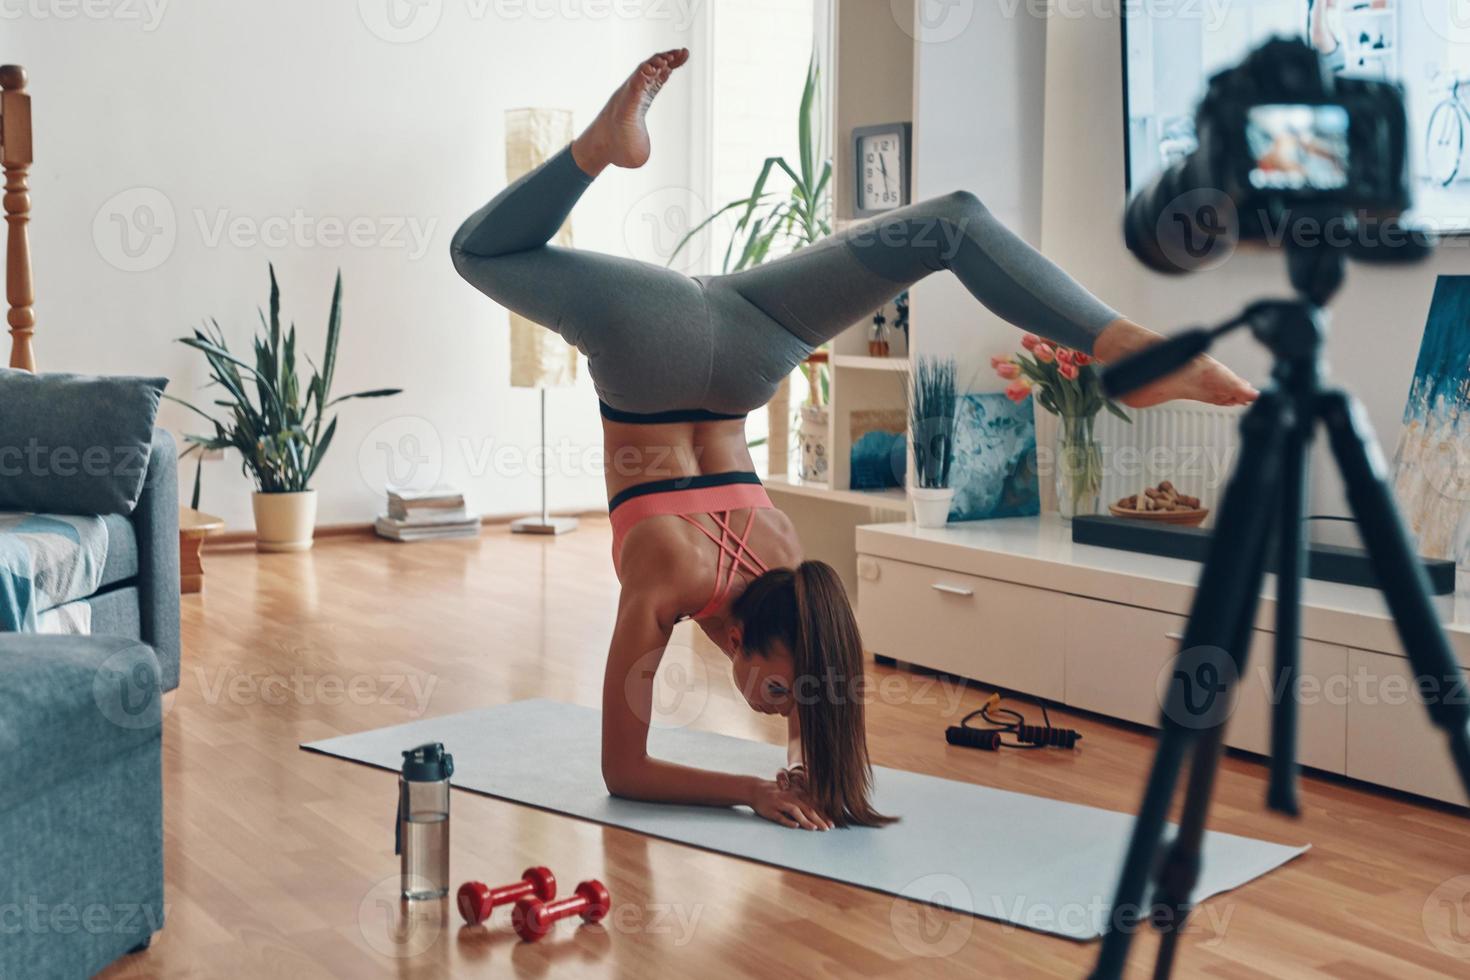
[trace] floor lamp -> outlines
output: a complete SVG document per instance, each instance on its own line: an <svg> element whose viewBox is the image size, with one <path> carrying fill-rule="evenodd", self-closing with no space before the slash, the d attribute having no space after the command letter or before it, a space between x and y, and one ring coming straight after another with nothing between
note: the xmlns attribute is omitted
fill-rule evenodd
<svg viewBox="0 0 1470 980"><path fill-rule="evenodd" d="M511 386L521 388L535 388L540 390L540 443L543 452L541 482L541 513L512 521L511 532L556 535L576 530L578 523L576 517L553 517L548 513L546 447L547 388L569 386L576 381L578 352L553 332L512 312L510 319ZM533 170L566 146L572 140L572 115L569 110L525 108L506 112L506 178L508 183ZM568 247L572 244L570 219L552 240L553 244Z"/></svg>

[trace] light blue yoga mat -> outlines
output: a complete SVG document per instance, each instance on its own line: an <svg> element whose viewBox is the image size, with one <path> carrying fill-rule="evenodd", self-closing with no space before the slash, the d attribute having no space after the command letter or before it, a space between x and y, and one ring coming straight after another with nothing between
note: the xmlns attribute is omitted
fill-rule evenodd
<svg viewBox="0 0 1470 980"><path fill-rule="evenodd" d="M600 774L600 711L548 700L527 700L304 744L302 748L397 771L403 750L429 741L442 741L455 758L454 784L465 789L670 840L1080 940L1096 939L1103 931L1133 819L1131 815L876 766L876 807L903 820L884 829L851 828L820 833L792 830L762 820L746 810L638 803L608 796ZM674 762L771 778L785 760L783 747L699 731L655 728L650 734L650 754ZM1306 850L1212 831L1206 838L1197 901L1228 891L1273 870Z"/></svg>

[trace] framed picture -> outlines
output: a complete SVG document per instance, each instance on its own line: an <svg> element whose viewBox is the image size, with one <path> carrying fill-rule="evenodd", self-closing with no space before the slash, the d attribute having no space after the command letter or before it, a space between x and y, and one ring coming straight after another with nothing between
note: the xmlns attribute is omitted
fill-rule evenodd
<svg viewBox="0 0 1470 980"><path fill-rule="evenodd" d="M1470 415L1470 276L1438 276L1404 415L1404 426L1394 460L1394 489L1403 516L1417 542L1418 550L1423 557L1453 559L1461 569L1470 566Z"/></svg>
<svg viewBox="0 0 1470 980"><path fill-rule="evenodd" d="M854 164L855 216L870 217L910 203L910 174L911 124L906 121L853 128L852 146Z"/></svg>

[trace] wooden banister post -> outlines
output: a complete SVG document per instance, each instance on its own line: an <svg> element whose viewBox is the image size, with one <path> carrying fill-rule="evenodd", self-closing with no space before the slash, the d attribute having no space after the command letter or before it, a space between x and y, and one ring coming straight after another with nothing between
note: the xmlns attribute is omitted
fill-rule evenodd
<svg viewBox="0 0 1470 980"><path fill-rule="evenodd" d="M26 74L19 65L0 66L0 161L4 174L3 206L8 227L6 259L6 295L9 306L7 320L12 338L10 366L35 371L32 337L35 324L33 284L27 235L30 207L28 188L28 171L32 161L32 140L30 96L25 92Z"/></svg>

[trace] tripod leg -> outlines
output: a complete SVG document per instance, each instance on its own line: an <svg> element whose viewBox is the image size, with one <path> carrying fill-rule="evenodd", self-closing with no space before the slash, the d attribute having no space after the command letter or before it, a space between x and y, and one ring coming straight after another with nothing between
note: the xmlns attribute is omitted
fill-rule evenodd
<svg viewBox="0 0 1470 980"><path fill-rule="evenodd" d="M1301 585L1306 563L1306 535L1302 526L1308 489L1307 472L1308 451L1316 420L1313 405L1297 401L1293 407L1293 423L1286 435L1280 484L1281 502L1277 528L1277 562L1275 655L1272 690L1275 696L1271 733L1271 768L1267 804L1273 810L1295 816L1299 813L1297 794L1298 675L1300 660Z"/></svg>
<svg viewBox="0 0 1470 980"><path fill-rule="evenodd" d="M1359 523L1361 537L1370 557L1379 586L1388 603L1400 640L1417 677L1438 685L1439 696L1425 702L1432 721L1447 733L1451 754L1466 792L1470 795L1470 707L1465 703L1465 678L1446 639L1430 599L1427 575L1413 550L1386 481L1386 467L1371 430L1354 401L1344 392L1335 391L1322 394L1318 409L1330 437L1333 454L1343 475L1350 506Z"/></svg>
<svg viewBox="0 0 1470 980"><path fill-rule="evenodd" d="M1194 743L1191 767L1177 833L1158 872L1156 892L1151 902L1154 928L1162 934L1154 971L1155 980L1166 980L1171 973L1178 940L1194 907L1192 900L1202 863L1202 845L1218 767L1223 751L1223 733L1235 701L1230 687L1246 675L1256 612L1273 528L1267 523L1239 543L1244 581L1255 585L1238 597L1240 608L1225 651L1203 651L1193 664L1197 678L1206 664L1222 662L1227 652L1234 668L1226 671L1219 709L1201 714L1196 723L1207 724ZM1294 444L1287 434L1283 452L1304 451L1304 444ZM1283 460L1280 469L1284 472L1292 468L1292 462Z"/></svg>
<svg viewBox="0 0 1470 980"><path fill-rule="evenodd" d="M1269 525L1256 519L1256 503L1272 491L1279 462L1284 402L1278 391L1266 390L1241 422L1242 444L1237 466L1221 505L1218 522L1197 587L1181 650L1223 649L1230 645L1241 621L1250 622L1244 607L1248 603L1253 614L1261 583L1260 562ZM1158 854L1169 809L1185 753L1204 726L1188 723L1200 713L1192 701L1193 687L1177 675L1165 698L1157 751L1126 855L1093 977L1105 980L1120 977L1141 915L1143 893Z"/></svg>

